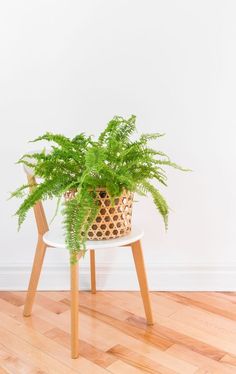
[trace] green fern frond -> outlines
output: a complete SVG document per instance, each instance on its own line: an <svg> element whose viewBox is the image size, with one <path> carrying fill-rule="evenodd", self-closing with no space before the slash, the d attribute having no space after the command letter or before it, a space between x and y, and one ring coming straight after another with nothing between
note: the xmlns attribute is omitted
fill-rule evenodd
<svg viewBox="0 0 236 374"><path fill-rule="evenodd" d="M168 227L168 220L169 208L167 203L165 199L161 194L151 183L147 181L143 181L143 187L145 187L148 192L150 192L153 198L153 200L158 210L163 218L166 230Z"/></svg>
<svg viewBox="0 0 236 374"><path fill-rule="evenodd" d="M191 171L191 169L187 169L182 167L179 165L168 160L167 161L165 160L155 160L154 163L160 165L164 165L169 166L176 169L183 171Z"/></svg>
<svg viewBox="0 0 236 374"><path fill-rule="evenodd" d="M49 142L53 142L57 144L62 147L71 147L72 144L70 139L63 135L59 134L55 134L48 132L43 135L38 137L30 142L31 143L33 143L44 140Z"/></svg>
<svg viewBox="0 0 236 374"><path fill-rule="evenodd" d="M23 185L14 191L15 192L10 193L10 195L9 199L10 199L14 197L19 198L21 198L25 196L26 190L27 190L33 186L30 184L26 184L24 185Z"/></svg>
<svg viewBox="0 0 236 374"><path fill-rule="evenodd" d="M163 133L148 133L146 134L142 134L140 137L140 142L143 144L147 144L148 142L152 140L156 140L157 138L165 136L165 134Z"/></svg>

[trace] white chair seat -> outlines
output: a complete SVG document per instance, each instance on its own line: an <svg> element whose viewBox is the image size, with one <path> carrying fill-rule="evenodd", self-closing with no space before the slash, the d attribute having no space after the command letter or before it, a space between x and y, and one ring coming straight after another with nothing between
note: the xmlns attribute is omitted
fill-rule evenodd
<svg viewBox="0 0 236 374"><path fill-rule="evenodd" d="M86 246L87 250L95 250L100 249L113 248L127 245L137 241L142 238L144 233L140 228L134 227L131 232L131 233L125 236L119 238L113 239L103 240L87 241ZM59 227L54 227L44 234L43 239L46 245L53 247L60 248L67 248L65 240L62 229Z"/></svg>

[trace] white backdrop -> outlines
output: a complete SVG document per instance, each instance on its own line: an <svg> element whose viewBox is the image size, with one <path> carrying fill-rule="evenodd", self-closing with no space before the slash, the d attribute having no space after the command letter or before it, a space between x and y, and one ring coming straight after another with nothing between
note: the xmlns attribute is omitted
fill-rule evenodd
<svg viewBox="0 0 236 374"><path fill-rule="evenodd" d="M236 1L216 0L189 1L123 0L64 1L56 0L24 1L10 0L1 3L0 16L0 65L1 181L0 188L1 210L0 289L25 289L32 260L36 238L36 233L31 214L19 234L16 229L16 219L11 216L19 205L18 201L6 201L9 193L25 180L21 167L14 164L20 155L31 148L27 141L47 131L63 133L69 136L85 131L96 135L115 114L127 116L136 113L139 132L165 132L167 136L159 141L160 149L170 154L174 161L191 168L195 171L187 174L169 170L169 187L164 193L172 209L167 235L151 201L140 199L135 208L135 221L145 228L144 251L152 289L236 289L236 242L235 238L236 184L235 170L236 152L235 142L236 130L235 104L236 100L236 26L235 19ZM98 254L99 287L105 289L137 288L130 251L115 251ZM50 250L46 258L46 265L40 288L68 288L67 252L60 250ZM82 287L88 287L88 263L86 258L82 265Z"/></svg>

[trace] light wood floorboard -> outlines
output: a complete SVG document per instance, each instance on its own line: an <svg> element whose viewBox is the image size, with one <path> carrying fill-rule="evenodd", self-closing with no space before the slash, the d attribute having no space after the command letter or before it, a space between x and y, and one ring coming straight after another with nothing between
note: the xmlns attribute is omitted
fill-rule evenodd
<svg viewBox="0 0 236 374"><path fill-rule="evenodd" d="M202 374L207 373L230 374L236 374L236 293L220 292L154 292L150 294L155 322L154 326L147 326L139 292L98 292L94 294L87 292L80 292L80 326L79 337L80 357L74 361L70 357L70 292L37 292L32 317L23 317L23 311L26 292L0 292L0 374L29 374L65 374L69 373L90 374L139 374L144 373L159 374Z"/></svg>

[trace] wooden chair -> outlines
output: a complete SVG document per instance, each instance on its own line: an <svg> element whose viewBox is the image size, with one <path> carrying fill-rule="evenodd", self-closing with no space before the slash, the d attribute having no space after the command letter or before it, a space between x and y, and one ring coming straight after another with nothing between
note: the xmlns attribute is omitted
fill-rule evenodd
<svg viewBox="0 0 236 374"><path fill-rule="evenodd" d="M143 232L135 227L129 235L116 239L96 241L87 241L86 247L90 254L91 286L91 292L95 294L96 292L95 254L95 250L118 247L131 247L140 288L142 298L148 326L154 324L149 295L148 286L140 240L143 236ZM66 248L64 240L63 234L59 228L55 230L49 230L42 202L40 201L34 205L34 212L38 233L38 240L33 265L23 312L25 317L29 317L31 314L40 275L46 250L48 247L61 248ZM79 313L78 271L79 260L77 264L70 264L71 284L71 358L77 358L79 354L78 325ZM27 167L23 167L27 175L28 182L32 185L36 184L35 178L31 169Z"/></svg>

